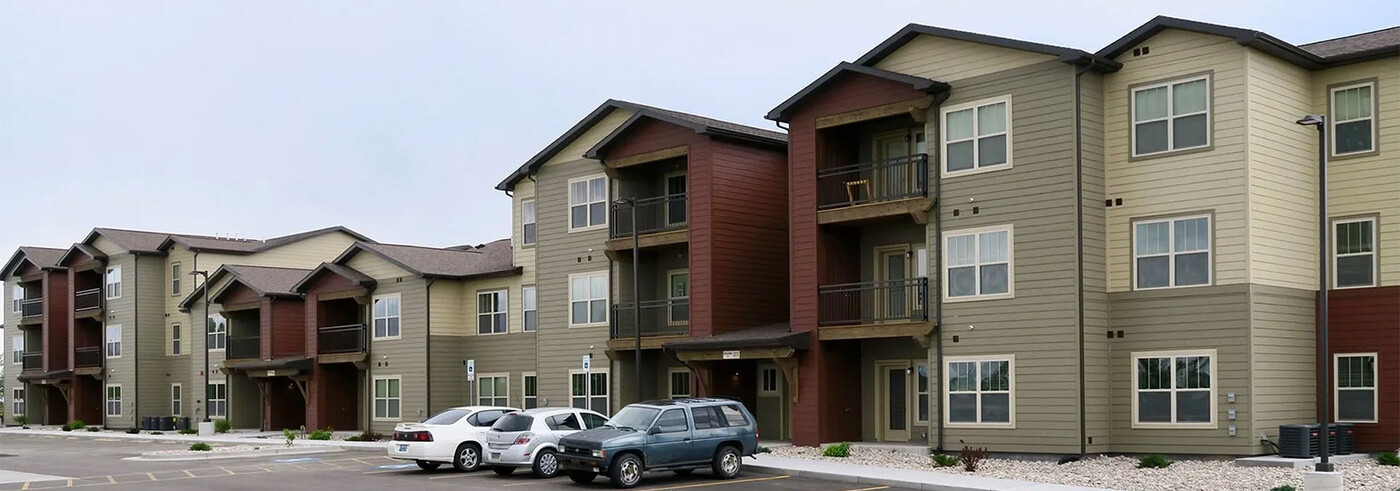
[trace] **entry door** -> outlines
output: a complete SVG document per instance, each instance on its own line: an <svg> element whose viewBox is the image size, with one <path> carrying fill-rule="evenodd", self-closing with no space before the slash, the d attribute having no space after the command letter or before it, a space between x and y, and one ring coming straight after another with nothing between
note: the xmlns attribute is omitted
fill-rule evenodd
<svg viewBox="0 0 1400 491"><path fill-rule="evenodd" d="M666 176L666 193L667 197L666 210L666 221L667 225L676 225L685 223L687 219L686 174L675 174Z"/></svg>
<svg viewBox="0 0 1400 491"><path fill-rule="evenodd" d="M673 270L668 273L669 290L668 295L671 301L668 310L669 325L683 325L688 324L689 316L688 300L689 296L689 277L688 270Z"/></svg>
<svg viewBox="0 0 1400 491"><path fill-rule="evenodd" d="M885 365L879 371L882 396L881 418L882 424L882 441L908 441L911 436L909 412L910 375L907 366L897 366Z"/></svg>
<svg viewBox="0 0 1400 491"><path fill-rule="evenodd" d="M878 320L907 320L909 316L909 290L906 284L909 267L906 248L901 248L878 251L877 256L881 283L876 291L879 302L879 311Z"/></svg>
<svg viewBox="0 0 1400 491"><path fill-rule="evenodd" d="M910 197L916 193L922 180L918 179L918 168L912 160L899 158L909 156L913 153L925 153L925 144L923 131L902 131L876 136L874 144L874 160L885 164L877 167L873 174L875 187L874 192L876 200L889 200Z"/></svg>

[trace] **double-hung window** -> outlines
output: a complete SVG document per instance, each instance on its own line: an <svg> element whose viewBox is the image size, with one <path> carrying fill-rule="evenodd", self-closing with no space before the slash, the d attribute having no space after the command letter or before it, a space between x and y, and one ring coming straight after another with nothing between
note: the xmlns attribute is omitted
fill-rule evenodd
<svg viewBox="0 0 1400 491"><path fill-rule="evenodd" d="M506 333L508 328L508 310L507 289L485 292L479 292L477 313L478 319L478 334L499 334Z"/></svg>
<svg viewBox="0 0 1400 491"><path fill-rule="evenodd" d="M1377 373L1377 353L1349 353L1335 355L1334 365L1335 419L1342 422L1371 423L1378 422Z"/></svg>
<svg viewBox="0 0 1400 491"><path fill-rule="evenodd" d="M373 298L373 322L374 326L373 339L392 339L400 337L400 303L401 297L397 294L382 296Z"/></svg>
<svg viewBox="0 0 1400 491"><path fill-rule="evenodd" d="M171 355L182 355L182 338L181 327L178 323L171 326Z"/></svg>
<svg viewBox="0 0 1400 491"><path fill-rule="evenodd" d="M607 225L608 201L608 182L606 176L594 176L569 180L569 231L587 230Z"/></svg>
<svg viewBox="0 0 1400 491"><path fill-rule="evenodd" d="M373 418L377 420L401 420L400 376L392 377L373 377L373 397L374 401Z"/></svg>
<svg viewBox="0 0 1400 491"><path fill-rule="evenodd" d="M105 277L106 298L113 299L121 297L122 293L122 270L120 265L108 268Z"/></svg>
<svg viewBox="0 0 1400 491"><path fill-rule="evenodd" d="M1136 289L1146 289L1201 285L1208 285L1211 280L1211 225L1209 216L1193 216L1155 220L1142 220L1134 222L1134 276Z"/></svg>
<svg viewBox="0 0 1400 491"><path fill-rule="evenodd" d="M1366 287L1375 286L1376 248L1375 231L1376 219L1372 217L1356 219L1334 221L1333 254L1334 287L1339 288Z"/></svg>
<svg viewBox="0 0 1400 491"><path fill-rule="evenodd" d="M227 342L227 330L228 326L227 319L220 314L211 314L207 321L206 330L207 334L206 339L206 350L225 350Z"/></svg>
<svg viewBox="0 0 1400 491"><path fill-rule="evenodd" d="M227 403L228 399L227 384L224 380L217 382L210 382L206 389L206 397L208 401L208 416L222 418L227 416Z"/></svg>
<svg viewBox="0 0 1400 491"><path fill-rule="evenodd" d="M181 384L176 383L171 385L171 414L174 416L182 416L182 403L183 397Z"/></svg>
<svg viewBox="0 0 1400 491"><path fill-rule="evenodd" d="M669 380L669 388L668 393L669 397L673 399L690 397L691 393L690 386L690 372L685 369L671 369L668 374Z"/></svg>
<svg viewBox="0 0 1400 491"><path fill-rule="evenodd" d="M587 372L570 370L571 407L585 409L589 409L602 414L608 414L609 400L609 380L607 371L596 371Z"/></svg>
<svg viewBox="0 0 1400 491"><path fill-rule="evenodd" d="M1148 85L1132 89L1132 132L1133 156L1143 156L1193 148L1207 147L1210 143L1210 76L1203 76Z"/></svg>
<svg viewBox="0 0 1400 491"><path fill-rule="evenodd" d="M171 289L172 295L179 295L181 292L181 264L177 262L171 264Z"/></svg>
<svg viewBox="0 0 1400 491"><path fill-rule="evenodd" d="M1005 426L1014 425L1014 355L968 357L951 357L946 359L948 390L944 395L945 422L949 424L1001 425Z"/></svg>
<svg viewBox="0 0 1400 491"><path fill-rule="evenodd" d="M1133 400L1134 425L1214 425L1215 406L1214 387L1212 380L1215 349L1190 352L1156 352L1132 354L1135 386L1135 392Z"/></svg>
<svg viewBox="0 0 1400 491"><path fill-rule="evenodd" d="M508 375L503 374L481 375L477 379L478 390L477 388L478 404L485 406L507 406L509 393L508 386Z"/></svg>
<svg viewBox="0 0 1400 491"><path fill-rule="evenodd" d="M523 405L523 409L532 409L538 407L538 388L537 384L538 380L537 376L535 372L526 372L522 374Z"/></svg>
<svg viewBox="0 0 1400 491"><path fill-rule="evenodd" d="M537 237L536 212L536 201L532 199L521 201L522 232L521 241L522 245L532 245L536 243Z"/></svg>
<svg viewBox="0 0 1400 491"><path fill-rule="evenodd" d="M1014 250L1012 225L1004 225L980 229L945 232L945 259L944 282L947 286L944 295L948 300L1007 298L1014 295L1014 273L1012 267Z"/></svg>
<svg viewBox="0 0 1400 491"><path fill-rule="evenodd" d="M1330 89L1331 107L1330 125L1332 134L1332 156L1340 156L1369 152L1375 150L1374 91L1374 82L1364 82Z"/></svg>
<svg viewBox="0 0 1400 491"><path fill-rule="evenodd" d="M117 358L122 356L122 325L108 325L105 330L106 334L105 343L106 358Z"/></svg>
<svg viewBox="0 0 1400 491"><path fill-rule="evenodd" d="M18 363L22 363L25 344L25 336L22 334L12 336L12 341L11 345L12 349L12 362Z"/></svg>
<svg viewBox="0 0 1400 491"><path fill-rule="evenodd" d="M602 325L608 323L608 308L609 294L608 273L605 271L592 273L570 275L570 326L583 326Z"/></svg>
<svg viewBox="0 0 1400 491"><path fill-rule="evenodd" d="M531 285L521 287L522 297L521 301L522 311L522 330L525 332L535 332L538 326L537 301L537 291L535 286Z"/></svg>
<svg viewBox="0 0 1400 491"><path fill-rule="evenodd" d="M12 392L12 400L13 416L21 416L26 414L25 389L21 388L15 388Z"/></svg>
<svg viewBox="0 0 1400 491"><path fill-rule="evenodd" d="M924 363L918 363L915 367L917 380L916 381L916 423L928 423L930 415L930 405L929 392L930 382L928 365Z"/></svg>
<svg viewBox="0 0 1400 491"><path fill-rule="evenodd" d="M941 112L944 123L944 175L1011 167L1011 97L1007 95L999 98L979 101L947 108Z"/></svg>
<svg viewBox="0 0 1400 491"><path fill-rule="evenodd" d="M22 305L25 295L25 291L23 287L17 283L12 286L11 302L12 300L12 311L16 313L21 312Z"/></svg>
<svg viewBox="0 0 1400 491"><path fill-rule="evenodd" d="M122 386L119 384L110 384L106 386L106 415L112 417L120 417L122 414Z"/></svg>

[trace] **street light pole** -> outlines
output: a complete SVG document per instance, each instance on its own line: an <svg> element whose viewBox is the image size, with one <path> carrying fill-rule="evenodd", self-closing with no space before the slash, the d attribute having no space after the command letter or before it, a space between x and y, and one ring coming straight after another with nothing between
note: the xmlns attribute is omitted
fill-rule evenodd
<svg viewBox="0 0 1400 491"><path fill-rule="evenodd" d="M1331 394L1330 365L1328 323L1329 266L1328 253L1330 230L1328 219L1327 178L1327 136L1325 115L1306 115L1296 124L1316 127L1319 137L1318 141L1319 203L1319 293L1318 314L1320 338L1318 350L1318 371L1321 382L1323 400L1319 436L1319 448L1320 460L1314 469L1318 472L1335 472L1335 466L1329 459L1331 451L1330 444Z"/></svg>
<svg viewBox="0 0 1400 491"><path fill-rule="evenodd" d="M209 313L210 301L208 287L209 276L207 271L197 270L189 273L192 276L197 276L203 279L201 286L204 287L203 296L204 318L206 329L205 338L203 378L205 390L203 414L204 414L203 422L211 422L209 411L211 406L209 398L209 352L210 348L208 344L209 339L208 335L209 329Z"/></svg>

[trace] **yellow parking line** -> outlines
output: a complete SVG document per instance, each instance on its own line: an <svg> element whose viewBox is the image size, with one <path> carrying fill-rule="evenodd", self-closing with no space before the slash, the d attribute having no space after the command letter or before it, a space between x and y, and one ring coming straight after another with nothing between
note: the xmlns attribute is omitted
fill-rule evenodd
<svg viewBox="0 0 1400 491"><path fill-rule="evenodd" d="M112 475L107 475L109 476L106 476L110 484L116 484L116 481Z"/></svg>
<svg viewBox="0 0 1400 491"><path fill-rule="evenodd" d="M774 476L761 478L743 479L684 485L664 487L646 488L642 491L659 491L685 489L725 485L747 483L785 479L791 477L786 475Z"/></svg>
<svg viewBox="0 0 1400 491"><path fill-rule="evenodd" d="M30 481L26 481L21 488L22 491L24 490L28 490L30 485Z"/></svg>
<svg viewBox="0 0 1400 491"><path fill-rule="evenodd" d="M196 477L191 471L187 470L183 470L183 471L188 477L192 478Z"/></svg>
<svg viewBox="0 0 1400 491"><path fill-rule="evenodd" d="M872 487L856 489L846 490L847 491L876 491L880 490L889 489L891 486L875 486L877 487Z"/></svg>
<svg viewBox="0 0 1400 491"><path fill-rule="evenodd" d="M403 473L416 472L412 471L403 469L392 469L390 470L373 471L367 472L363 472L362 475L372 475L390 473Z"/></svg>
<svg viewBox="0 0 1400 491"><path fill-rule="evenodd" d="M534 482L520 482L522 483L506 484L501 486L504 487L512 487L532 485L538 484L540 483Z"/></svg>
<svg viewBox="0 0 1400 491"><path fill-rule="evenodd" d="M156 481L157 479L153 474L148 472L147 474L146 472L147 477L152 481Z"/></svg>
<svg viewBox="0 0 1400 491"><path fill-rule="evenodd" d="M73 479L69 479L68 478L66 487L73 487Z"/></svg>

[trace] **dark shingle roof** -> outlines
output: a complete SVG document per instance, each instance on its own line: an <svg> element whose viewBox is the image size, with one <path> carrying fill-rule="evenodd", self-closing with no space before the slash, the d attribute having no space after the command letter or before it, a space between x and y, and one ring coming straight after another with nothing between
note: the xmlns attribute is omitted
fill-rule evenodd
<svg viewBox="0 0 1400 491"><path fill-rule="evenodd" d="M512 265L510 239L502 239L474 248L436 248L419 246L357 242L334 262L341 264L360 251L370 252L419 276L461 279L472 277L514 274L519 270Z"/></svg>
<svg viewBox="0 0 1400 491"><path fill-rule="evenodd" d="M1313 70L1385 57L1400 55L1400 40L1396 40L1395 28L1361 34L1299 46L1287 42L1261 31L1164 16L1157 16L1099 51L1096 55L1106 58L1116 58L1162 30L1177 29L1231 38L1238 44L1256 49L1304 68Z"/></svg>
<svg viewBox="0 0 1400 491"><path fill-rule="evenodd" d="M264 240L241 238L229 238L190 234L181 234L96 227L84 242L88 242L96 235L104 236L126 250L138 254L162 254L175 244L180 244L192 250L204 252L219 252L237 254L250 254L305 239L334 232L343 232L361 241L372 241L371 239L343 226L333 226Z"/></svg>
<svg viewBox="0 0 1400 491"><path fill-rule="evenodd" d="M14 252L9 260L0 271L0 277L8 277L23 261L27 261L42 269L63 269L57 262L63 257L67 250L65 249L31 246L21 246Z"/></svg>
<svg viewBox="0 0 1400 491"><path fill-rule="evenodd" d="M1300 47L1320 57L1329 58L1341 57L1379 50L1389 49L1400 52L1400 26L1390 28L1299 45Z"/></svg>
<svg viewBox="0 0 1400 491"><path fill-rule="evenodd" d="M312 270L306 269L272 267L241 265L226 265L220 268L231 274L240 282L261 295L294 295L292 287Z"/></svg>

